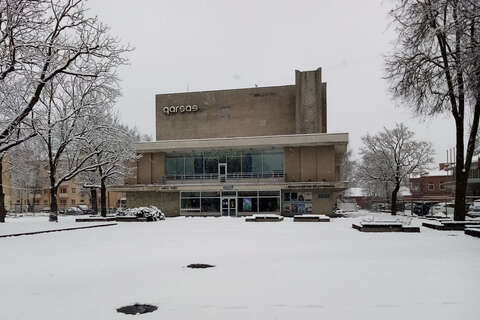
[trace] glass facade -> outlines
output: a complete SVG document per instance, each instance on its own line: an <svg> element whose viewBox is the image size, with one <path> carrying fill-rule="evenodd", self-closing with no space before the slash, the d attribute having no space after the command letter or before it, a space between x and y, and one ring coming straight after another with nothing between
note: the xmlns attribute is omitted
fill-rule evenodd
<svg viewBox="0 0 480 320"><path fill-rule="evenodd" d="M166 171L167 179L213 179L218 178L219 163L225 163L227 166L227 174L228 178L256 178L283 177L284 167L284 155L283 150L253 151L233 151L207 152L195 154L169 154L166 158Z"/></svg>
<svg viewBox="0 0 480 320"><path fill-rule="evenodd" d="M220 213L222 209L221 200L225 200L224 203L228 201L235 201L235 204L228 203L229 209L234 208L238 214L273 213L280 213L280 191L229 191L227 192L181 192L180 197L180 208L182 214L187 214L192 212L203 213ZM225 209L225 203L222 208Z"/></svg>

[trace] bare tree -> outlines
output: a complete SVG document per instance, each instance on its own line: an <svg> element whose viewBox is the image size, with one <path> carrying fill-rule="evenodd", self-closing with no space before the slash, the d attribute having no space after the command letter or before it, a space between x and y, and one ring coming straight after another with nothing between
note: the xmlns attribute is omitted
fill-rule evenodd
<svg viewBox="0 0 480 320"><path fill-rule="evenodd" d="M5 153L0 153L0 223L4 223L5 222L6 214L5 202L4 183L3 179L4 171L4 163Z"/></svg>
<svg viewBox="0 0 480 320"><path fill-rule="evenodd" d="M476 144L475 150L474 151L474 155L480 155L480 131L477 131Z"/></svg>
<svg viewBox="0 0 480 320"><path fill-rule="evenodd" d="M454 219L465 220L465 200L468 175L471 165L480 117L480 2L476 0L394 0L395 6L390 12L398 35L397 44L394 50L386 59L386 76L390 81L393 94L404 101L414 109L416 113L428 116L433 116L440 113L450 113L455 123L456 147L456 166L455 170L456 182ZM470 113L472 118L471 131L465 120ZM466 149L464 139L466 135L468 139Z"/></svg>
<svg viewBox="0 0 480 320"><path fill-rule="evenodd" d="M136 140L136 130L131 130L125 126L120 124L118 119L115 115L107 114L104 118L104 123L106 132L97 135L97 141L93 141L93 144L88 149L92 151L98 149L96 156L93 160L97 166L97 175L100 188L100 195L101 215L105 217L107 213L106 192L106 187L107 183L120 183L125 176L130 172L131 168L128 164L129 161L136 160L138 157L134 149L134 143Z"/></svg>
<svg viewBox="0 0 480 320"><path fill-rule="evenodd" d="M410 175L416 172L424 172L433 162L433 149L431 143L422 141L416 141L414 138L414 133L402 124L397 124L395 128L391 129L386 128L381 132L374 136L369 135L362 137L363 145L360 152L361 156L361 161L358 167L358 177L367 184L383 186L381 184L392 186L393 190L391 194L391 209L392 215L395 215L397 210L397 195L401 185Z"/></svg>
<svg viewBox="0 0 480 320"><path fill-rule="evenodd" d="M58 208L57 199L57 190L61 183L71 180L82 172L96 169L98 164L90 162L94 157L101 152L104 142L99 141L95 148L87 149L86 145L90 146L96 142L98 135L105 134L106 126L103 120L104 114L103 110L111 106L119 94L118 88L115 87L116 79L115 74L99 73L97 77L90 79L79 76L65 75L58 77L48 85L42 94L40 111L36 117L38 118L36 128L38 135L42 141L46 152L49 166L50 191L51 197L51 210L50 221L56 221Z"/></svg>
<svg viewBox="0 0 480 320"><path fill-rule="evenodd" d="M121 46L118 40L110 35L108 27L101 23L97 17L91 17L87 16L86 0L0 0L0 97L16 95L15 101L22 101L16 107L15 112L0 117L0 153L8 150L31 136L23 135L21 140L15 138L17 132L39 101L42 93L47 84L60 75L77 75L86 78L94 78L101 72L109 72L117 66L126 62L123 54L131 49ZM4 112L2 104L0 115Z"/></svg>

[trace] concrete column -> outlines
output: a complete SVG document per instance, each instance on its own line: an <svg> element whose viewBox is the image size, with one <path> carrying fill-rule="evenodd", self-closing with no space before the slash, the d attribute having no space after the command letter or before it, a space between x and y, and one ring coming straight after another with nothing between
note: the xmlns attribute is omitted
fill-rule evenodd
<svg viewBox="0 0 480 320"><path fill-rule="evenodd" d="M321 68L316 69L318 70L304 72L296 70L296 133L302 134L309 133L319 133L326 132L327 127L326 122L326 83L322 83L321 74Z"/></svg>

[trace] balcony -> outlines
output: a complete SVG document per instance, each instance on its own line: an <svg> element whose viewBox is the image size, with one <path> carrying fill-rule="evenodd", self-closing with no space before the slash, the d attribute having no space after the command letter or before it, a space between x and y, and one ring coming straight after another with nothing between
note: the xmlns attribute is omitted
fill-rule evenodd
<svg viewBox="0 0 480 320"><path fill-rule="evenodd" d="M267 180L271 181L284 182L284 171L273 171L271 172L255 173L251 172L247 173L228 173L225 177L225 182L229 182L243 180L251 181L252 180ZM220 181L222 177L217 173L211 174L204 174L182 175L168 175L165 177L167 182L176 183L188 182L197 181L203 181L207 182Z"/></svg>

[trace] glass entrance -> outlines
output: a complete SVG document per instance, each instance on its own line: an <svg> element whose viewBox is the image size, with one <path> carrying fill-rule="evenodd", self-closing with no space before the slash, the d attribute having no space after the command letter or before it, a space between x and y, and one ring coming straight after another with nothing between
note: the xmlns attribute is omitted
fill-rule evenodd
<svg viewBox="0 0 480 320"><path fill-rule="evenodd" d="M221 202L222 210L222 216L236 216L237 214L236 201L236 197L223 197Z"/></svg>

